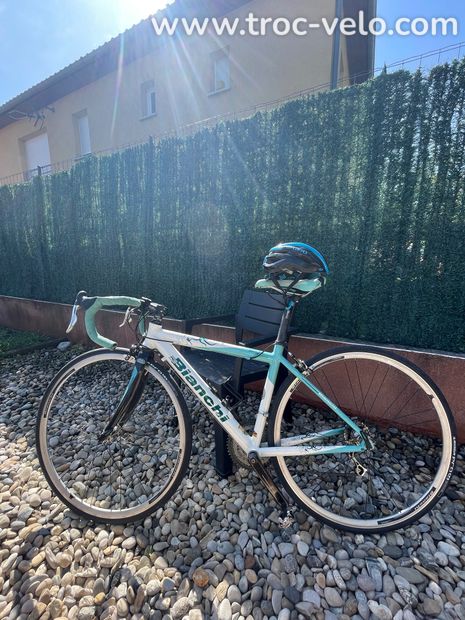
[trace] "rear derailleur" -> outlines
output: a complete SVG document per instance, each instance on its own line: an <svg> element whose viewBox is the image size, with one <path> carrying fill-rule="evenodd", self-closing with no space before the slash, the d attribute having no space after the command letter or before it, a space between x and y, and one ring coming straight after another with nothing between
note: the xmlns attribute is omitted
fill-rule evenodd
<svg viewBox="0 0 465 620"><path fill-rule="evenodd" d="M358 422L358 424L362 431L357 437L350 437L350 431L348 428L344 433L344 437L345 441L349 444L358 445L360 444L360 437L365 443L367 450L373 450L375 446L373 441L370 436L368 426L363 423ZM355 455L357 453L349 453L349 457L355 466L355 472L357 476L364 477L368 474L368 469L359 461Z"/></svg>

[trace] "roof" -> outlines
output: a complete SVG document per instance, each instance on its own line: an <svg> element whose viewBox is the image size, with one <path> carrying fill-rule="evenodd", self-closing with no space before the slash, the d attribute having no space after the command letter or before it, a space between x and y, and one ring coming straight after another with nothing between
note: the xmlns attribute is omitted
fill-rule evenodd
<svg viewBox="0 0 465 620"><path fill-rule="evenodd" d="M154 36L151 20L147 18L62 69L51 76L28 89L0 106L0 129L18 120L9 115L14 109L26 114L33 114L74 91L108 74L117 70L121 53L123 57L123 64L127 64L159 48L163 43L163 39ZM171 19L184 17L191 19L225 15L252 0L201 0L176 0L157 14L160 19L165 16ZM349 71L352 76L361 76L354 81L364 81L373 71L373 37L353 36L348 38L348 53L350 61ZM376 15L376 0L344 0L344 15L357 15L359 10L365 10L368 18Z"/></svg>
<svg viewBox="0 0 465 620"><path fill-rule="evenodd" d="M0 106L0 129L17 120L8 115L14 110L32 114L72 92L116 70L121 52L123 56L123 63L127 64L153 51L161 45L160 39L154 36L150 18L147 18L97 48L49 77L16 96ZM172 20L176 17L199 18L224 15L249 2L251 0L205 0L201 2L197 0L177 0L156 15L160 18L165 16Z"/></svg>

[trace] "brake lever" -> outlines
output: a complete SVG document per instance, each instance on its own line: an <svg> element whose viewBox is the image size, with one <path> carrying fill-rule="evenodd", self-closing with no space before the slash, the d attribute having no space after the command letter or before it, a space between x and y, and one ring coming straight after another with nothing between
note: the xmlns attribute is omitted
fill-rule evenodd
<svg viewBox="0 0 465 620"><path fill-rule="evenodd" d="M73 306L71 315L70 322L66 330L66 333L70 333L74 327L77 322L78 318L78 311L83 297L88 294L84 291L80 291L77 295Z"/></svg>
<svg viewBox="0 0 465 620"><path fill-rule="evenodd" d="M66 330L66 333L70 333L74 327L77 322L78 317L77 313L79 306L75 304L74 303L71 315L70 322Z"/></svg>
<svg viewBox="0 0 465 620"><path fill-rule="evenodd" d="M124 327L125 323L129 325L132 321L131 313L133 309L133 308L129 306L126 311L125 314L123 321L119 326L120 328Z"/></svg>

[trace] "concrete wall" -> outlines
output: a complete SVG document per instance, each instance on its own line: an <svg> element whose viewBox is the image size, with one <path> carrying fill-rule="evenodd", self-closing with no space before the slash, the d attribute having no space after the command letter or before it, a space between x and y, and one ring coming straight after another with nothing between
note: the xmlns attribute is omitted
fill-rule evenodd
<svg viewBox="0 0 465 620"><path fill-rule="evenodd" d="M385 347L390 350L397 352L416 364L432 378L443 392L452 410L457 424L459 441L465 443L465 357L455 354L398 347ZM35 330L55 338L66 337L65 332L71 312L71 306L62 304L10 297L0 296L0 325L16 329ZM290 349L298 358L308 359L319 352L349 343L348 341L332 338L325 338L317 336L297 335L290 338ZM127 326L122 329L118 327L122 320L122 313L110 311L101 311L97 317L97 327L99 332L118 342L119 346L130 346L134 341L134 334ZM232 328L210 325L201 325L194 328L194 333L213 339L234 343L234 332ZM79 321L69 336L74 343L91 344L87 337L81 314ZM182 322L174 319L166 319L164 325L167 329L182 330Z"/></svg>
<svg viewBox="0 0 465 620"><path fill-rule="evenodd" d="M122 67L121 75L113 72L53 103L56 112L45 111L46 119L43 129L48 134L52 164L64 161L71 163L79 153L73 115L86 110L88 114L92 152L112 149L172 131L178 126L204 119L249 108L268 101L288 96L298 91L330 82L332 40L321 28L306 36L287 35L283 37L270 34L265 37L214 35L184 37L176 43L172 37L155 52ZM291 18L307 16L314 22L325 17L332 19L335 13L335 0L289 0L285 3L279 0L253 0L229 16L246 17L252 10L256 16L274 17L285 16ZM30 121L22 119L0 130L0 179L27 169L22 141L37 133ZM228 46L231 68L231 89L211 95L211 53ZM154 79L157 96L157 115L142 120L141 84ZM346 43L342 37L342 56L347 69Z"/></svg>

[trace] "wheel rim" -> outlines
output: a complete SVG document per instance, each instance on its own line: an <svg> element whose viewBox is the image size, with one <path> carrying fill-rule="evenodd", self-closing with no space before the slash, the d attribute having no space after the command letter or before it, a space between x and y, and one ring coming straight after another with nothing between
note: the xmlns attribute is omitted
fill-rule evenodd
<svg viewBox="0 0 465 620"><path fill-rule="evenodd" d="M99 441L98 437L122 396L133 368L133 362L126 361L126 354L106 351L86 359L79 360L61 377L48 397L41 416L39 435L40 449L44 466L55 489L73 507L99 520L131 519L159 505L171 491L181 469L186 442L186 431L182 409L170 382L156 369L147 364L148 380L142 398L127 422L104 441Z"/></svg>
<svg viewBox="0 0 465 620"><path fill-rule="evenodd" d="M392 527L420 515L435 501L452 472L453 438L444 406L430 385L410 367L395 359L380 354L363 352L344 352L314 362L309 379L344 411L358 414L357 420L365 425L369 436L375 435L375 450L354 454L359 464L367 466L368 472L364 477L356 475L356 465L347 454L300 457L276 457L286 483L302 504L323 520L331 522L341 528L375 530ZM275 444L298 434L318 431L345 426L334 413L318 411L313 395L313 408L307 406L305 419L302 423L304 405L298 402L303 397L300 380L296 379L290 385L279 404L274 425ZM434 438L431 412L421 409L413 416L422 397L422 406L429 404L436 416L434 424L442 439L442 445ZM283 422L284 411L290 398L294 408L301 408L300 415L293 415L290 423ZM398 394L393 394L394 372L408 380ZM400 422L392 414L397 408L404 416L404 427L399 431L394 430L394 422ZM353 438L346 433L343 437L331 438L320 443L341 444ZM382 375L373 375L375 366L378 370L380 366L391 375L383 388ZM420 454L408 456L409 441L423 448ZM369 412L370 401L362 396L369 388L379 401L372 399L374 411ZM377 403L389 410L384 419L378 417L382 408ZM352 366L345 376L342 372L342 365ZM422 439L416 433L423 429ZM334 378L340 387L335 389ZM388 494L388 480L392 489ZM312 393L306 387L307 397Z"/></svg>

